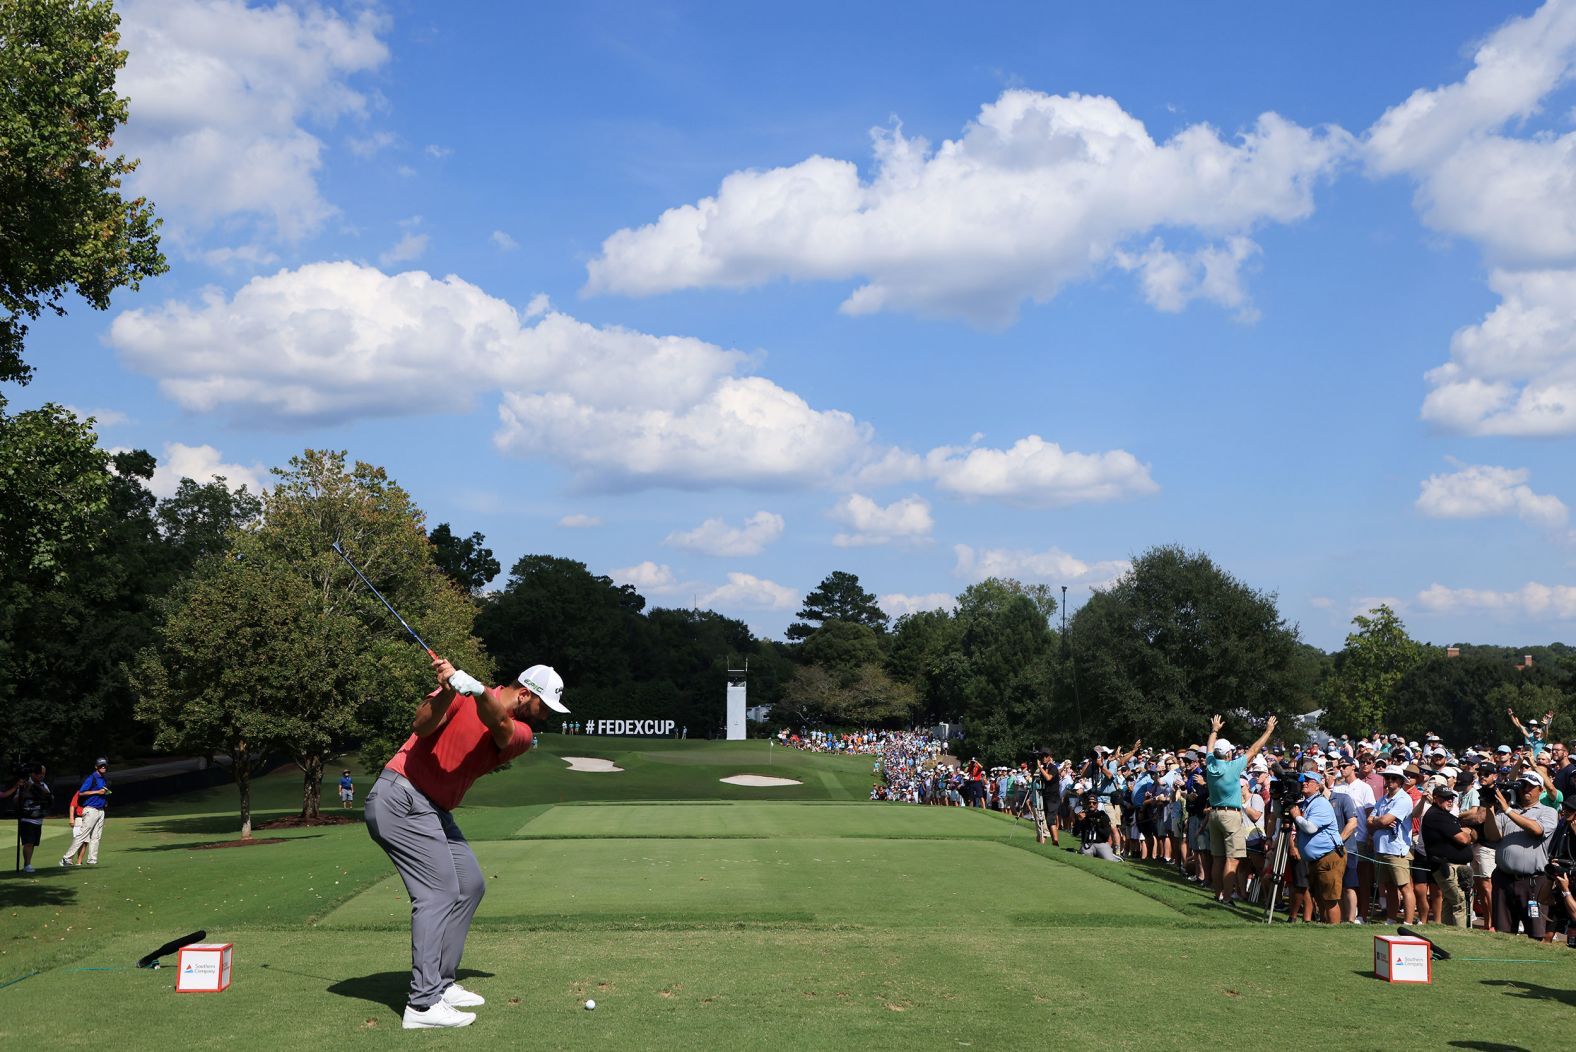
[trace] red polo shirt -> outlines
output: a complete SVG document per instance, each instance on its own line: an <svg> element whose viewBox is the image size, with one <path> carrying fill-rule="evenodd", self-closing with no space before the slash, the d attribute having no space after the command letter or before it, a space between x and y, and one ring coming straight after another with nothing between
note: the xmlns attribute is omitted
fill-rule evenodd
<svg viewBox="0 0 1576 1052"><path fill-rule="evenodd" d="M500 749L493 740L492 733L479 717L476 699L460 694L449 707L446 720L436 732L424 738L413 734L385 767L404 776L434 804L445 810L452 810L460 804L469 788L478 778L526 752L530 747L533 735L529 725L515 720L513 736L507 747ZM436 690L426 697L434 700L441 692Z"/></svg>

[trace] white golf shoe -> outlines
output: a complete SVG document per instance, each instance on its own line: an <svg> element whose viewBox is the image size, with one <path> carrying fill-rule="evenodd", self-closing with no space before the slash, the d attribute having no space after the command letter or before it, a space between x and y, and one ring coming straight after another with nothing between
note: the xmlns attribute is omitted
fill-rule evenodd
<svg viewBox="0 0 1576 1052"><path fill-rule="evenodd" d="M407 1029L446 1028L469 1026L475 1019L474 1014L458 1011L450 1005L441 1000L425 1009L419 1009L410 1005L406 1006L403 1017L403 1028Z"/></svg>
<svg viewBox="0 0 1576 1052"><path fill-rule="evenodd" d="M441 998L444 1003L457 1008L483 1006L486 1002L482 996L466 989L457 983L453 983L443 991Z"/></svg>

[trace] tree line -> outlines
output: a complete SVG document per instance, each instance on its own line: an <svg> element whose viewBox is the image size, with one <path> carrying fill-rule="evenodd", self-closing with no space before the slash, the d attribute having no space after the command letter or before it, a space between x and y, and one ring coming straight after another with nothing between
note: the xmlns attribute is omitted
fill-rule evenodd
<svg viewBox="0 0 1576 1052"><path fill-rule="evenodd" d="M241 791L243 833L250 830L250 780L266 763L289 759L302 771L302 817L317 816L325 762L354 748L368 767L382 765L408 734L413 702L431 686L428 659L332 549L338 542L430 645L482 679L506 680L537 660L554 663L571 687L575 719L671 718L699 737L721 729L728 671L748 662L751 703L772 705L771 728L964 726L969 753L990 764L1016 762L1041 745L1075 755L1102 741L1191 742L1215 711L1226 714L1228 735L1249 736L1272 714L1286 725L1311 712L1327 732L1399 731L1413 738L1433 729L1455 743L1494 743L1509 734L1505 711L1562 711L1576 681L1576 651L1562 644L1513 650L1464 646L1457 657L1409 638L1399 617L1385 606L1356 617L1343 649L1330 655L1306 643L1278 611L1275 597L1234 578L1204 553L1163 545L1136 556L1127 572L1068 614L1048 586L994 578L965 587L951 607L890 618L852 572L832 571L810 592L781 640L758 638L745 623L714 611L650 607L638 591L560 555L524 554L489 592L502 568L480 533L426 525L425 513L385 470L335 451L307 450L277 470L265 493L188 480L162 501L148 491L156 461L146 452L101 449L90 423L57 406L0 417L0 667L0 733L11 756L77 769L101 751L126 759L158 754L224 756Z"/></svg>

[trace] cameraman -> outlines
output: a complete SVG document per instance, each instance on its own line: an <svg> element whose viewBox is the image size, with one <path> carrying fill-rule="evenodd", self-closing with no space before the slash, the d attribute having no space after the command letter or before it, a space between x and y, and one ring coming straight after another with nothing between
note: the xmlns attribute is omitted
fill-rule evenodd
<svg viewBox="0 0 1576 1052"><path fill-rule="evenodd" d="M1315 770L1300 774L1299 785L1302 800L1289 812L1296 826L1296 844L1298 856L1307 864L1309 893L1322 912L1326 923L1338 925L1341 921L1341 897L1346 858L1340 827L1330 801L1324 797L1322 776Z"/></svg>
<svg viewBox="0 0 1576 1052"><path fill-rule="evenodd" d="M1546 844L1547 860L1545 872L1548 880L1545 910L1550 930L1558 932L1563 930L1567 938L1567 944L1576 949L1576 909L1572 909L1572 900L1570 894L1570 875L1576 867L1576 796L1567 796L1562 800L1560 821Z"/></svg>
<svg viewBox="0 0 1576 1052"><path fill-rule="evenodd" d="M1207 784L1210 810L1209 825L1209 848L1212 870L1209 876L1214 888L1216 901L1228 905L1234 898L1235 872L1239 861L1247 857L1247 831L1242 819L1240 779L1247 765L1267 743L1276 725L1276 717L1270 716L1264 732L1242 757L1232 758L1233 747L1228 740L1218 737L1224 719L1218 714L1212 717L1210 734L1206 746L1205 780Z"/></svg>
<svg viewBox="0 0 1576 1052"><path fill-rule="evenodd" d="M19 838L22 846L24 864L23 873L34 873L32 859L36 846L41 842L42 822L52 802L52 791L45 781L46 770L43 764L25 764L19 771L17 779L9 790L0 791L0 800L15 796Z"/></svg>
<svg viewBox="0 0 1576 1052"><path fill-rule="evenodd" d="M1496 866L1492 879L1496 930L1513 935L1522 923L1529 937L1542 940L1547 926L1538 906L1537 886L1547 858L1543 842L1554 830L1558 820L1553 809L1538 803L1544 787L1542 779L1532 774L1524 774L1511 785L1518 798L1513 806L1498 787L1493 794L1497 813L1483 824L1483 840L1496 845Z"/></svg>
<svg viewBox="0 0 1576 1052"><path fill-rule="evenodd" d="M1114 863L1122 861L1111 848L1113 830L1110 816L1098 805L1098 794L1092 791L1085 793L1083 812L1074 825L1073 832L1081 839L1080 853Z"/></svg>
<svg viewBox="0 0 1576 1052"><path fill-rule="evenodd" d="M1044 844L1049 837L1054 846L1059 846L1059 832L1058 823L1061 806L1061 785L1059 768L1048 750L1043 750L1036 756L1036 764L1029 792L1029 801L1035 824L1037 843Z"/></svg>

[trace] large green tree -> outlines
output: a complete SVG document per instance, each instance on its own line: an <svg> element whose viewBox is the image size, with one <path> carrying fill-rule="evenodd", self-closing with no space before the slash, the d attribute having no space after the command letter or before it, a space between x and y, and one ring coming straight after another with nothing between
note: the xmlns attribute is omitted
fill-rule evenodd
<svg viewBox="0 0 1576 1052"><path fill-rule="evenodd" d="M1323 728L1338 733L1360 734L1388 728L1394 692L1404 677L1425 660L1430 649L1409 637L1404 624L1391 607L1382 604L1352 618L1356 630L1346 636L1345 647L1334 656L1333 668L1321 691L1324 703Z"/></svg>
<svg viewBox="0 0 1576 1052"><path fill-rule="evenodd" d="M441 523L428 534L437 566L460 587L471 594L476 594L501 571L501 567L491 549L485 546L485 537L477 531L464 538L454 535L448 523Z"/></svg>
<svg viewBox="0 0 1576 1052"><path fill-rule="evenodd" d="M1273 594L1257 591L1219 567L1207 554L1164 545L1144 552L1110 588L1095 593L1068 624L1068 686L1058 691L1058 724L1070 728L1080 716L1085 729L1083 746L1094 740L1129 740L1140 736L1164 742L1200 741L1207 732L1211 714L1225 714L1227 737L1247 737L1269 714L1285 719L1295 698L1299 659L1296 629L1281 618Z"/></svg>
<svg viewBox="0 0 1576 1052"><path fill-rule="evenodd" d="M112 291L165 271L152 205L140 198L128 199L120 191L122 179L137 163L111 151L113 135L128 113L128 100L117 95L114 82L127 57L119 48L118 17L109 0L0 0L0 381L26 382L32 372L21 357L28 321L46 309L63 314L62 298L71 291L95 309L106 309Z"/></svg>
<svg viewBox="0 0 1576 1052"><path fill-rule="evenodd" d="M817 587L805 596L802 608L796 615L800 620L790 624L785 634L788 639L797 641L805 639L825 623L832 621L847 621L863 625L884 632L888 624L888 616L880 609L875 596L864 589L855 574L842 571L834 571L821 581Z"/></svg>
<svg viewBox="0 0 1576 1052"><path fill-rule="evenodd" d="M138 714L156 728L161 748L225 752L232 758L243 805L243 835L249 835L249 772L271 752L287 754L303 770L302 818L318 817L324 761L359 738L368 764L381 764L407 736L415 702L433 686L430 661L331 547L338 541L382 593L437 651L484 680L493 672L472 632L475 606L438 568L422 527L422 512L383 469L360 461L349 465L343 452L308 450L278 470L256 526L230 532L227 548L202 556L192 580L171 599L159 644L144 651L137 664ZM253 684L234 696L240 682Z"/></svg>
<svg viewBox="0 0 1576 1052"><path fill-rule="evenodd" d="M829 620L803 641L799 656L804 663L798 670L784 704L792 710L784 713L802 723L825 722L844 726L905 725L913 715L917 693L912 683L889 676L884 666L880 635L873 627L850 620Z"/></svg>

